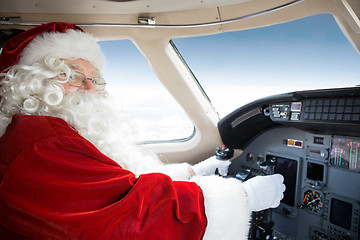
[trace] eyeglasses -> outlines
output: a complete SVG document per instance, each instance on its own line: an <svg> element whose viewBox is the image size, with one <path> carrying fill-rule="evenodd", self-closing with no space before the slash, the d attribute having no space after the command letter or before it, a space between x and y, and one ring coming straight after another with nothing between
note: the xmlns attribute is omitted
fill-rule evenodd
<svg viewBox="0 0 360 240"><path fill-rule="evenodd" d="M104 79L100 77L88 78L83 74L79 72L71 72L68 79L68 84L75 87L81 87L85 85L86 80L90 80L91 82L94 86L97 92L98 91L102 91L105 89L106 83Z"/></svg>

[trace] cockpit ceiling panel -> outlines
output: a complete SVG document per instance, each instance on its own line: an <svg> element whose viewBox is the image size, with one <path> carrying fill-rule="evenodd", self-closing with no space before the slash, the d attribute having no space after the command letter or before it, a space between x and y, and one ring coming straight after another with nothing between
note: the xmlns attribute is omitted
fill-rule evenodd
<svg viewBox="0 0 360 240"><path fill-rule="evenodd" d="M75 1L69 0L29 0L25 1L19 0L2 0L0 4L0 12L29 13L58 13L63 14L67 13L76 14L131 14L150 13L171 12L192 10L219 7L232 5L251 1L249 0L205 0L201 1L185 0L177 1L179 0L79 0Z"/></svg>

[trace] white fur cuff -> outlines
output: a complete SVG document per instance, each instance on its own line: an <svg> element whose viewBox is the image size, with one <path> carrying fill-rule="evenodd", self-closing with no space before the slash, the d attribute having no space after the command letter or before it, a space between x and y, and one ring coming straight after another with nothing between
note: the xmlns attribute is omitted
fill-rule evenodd
<svg viewBox="0 0 360 240"><path fill-rule="evenodd" d="M191 165L187 163L181 163L179 164L175 164L161 165L156 168L154 172L159 172L167 175L174 181L187 181L190 179L191 175L189 169L191 169Z"/></svg>
<svg viewBox="0 0 360 240"><path fill-rule="evenodd" d="M246 194L241 182L237 179L227 178L227 179L217 176L194 176L191 180L199 185L203 192L205 204L205 211L208 222L206 230L203 239L208 240L230 240L234 239L239 240L246 240L249 229L251 211L249 211Z"/></svg>

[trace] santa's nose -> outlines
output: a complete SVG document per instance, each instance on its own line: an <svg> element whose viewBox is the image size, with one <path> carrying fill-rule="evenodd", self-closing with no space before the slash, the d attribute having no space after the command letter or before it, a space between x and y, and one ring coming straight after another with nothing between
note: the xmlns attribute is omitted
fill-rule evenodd
<svg viewBox="0 0 360 240"><path fill-rule="evenodd" d="M97 92L96 91L95 87L91 80L90 79L86 79L83 85L83 88L87 91L93 93Z"/></svg>

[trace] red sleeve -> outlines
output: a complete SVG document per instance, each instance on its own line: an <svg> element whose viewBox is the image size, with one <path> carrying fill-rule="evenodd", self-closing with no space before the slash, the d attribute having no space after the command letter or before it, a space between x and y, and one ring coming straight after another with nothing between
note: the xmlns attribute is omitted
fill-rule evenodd
<svg viewBox="0 0 360 240"><path fill-rule="evenodd" d="M89 142L75 135L57 136L38 141L28 146L16 155L13 161L1 159L1 162L12 162L4 172L0 186L0 225L10 230L34 239L163 239L201 239L205 231L206 221L202 191L195 183L185 182L173 182L167 175L157 174L146 174L137 178L130 172L122 168L102 154Z"/></svg>

